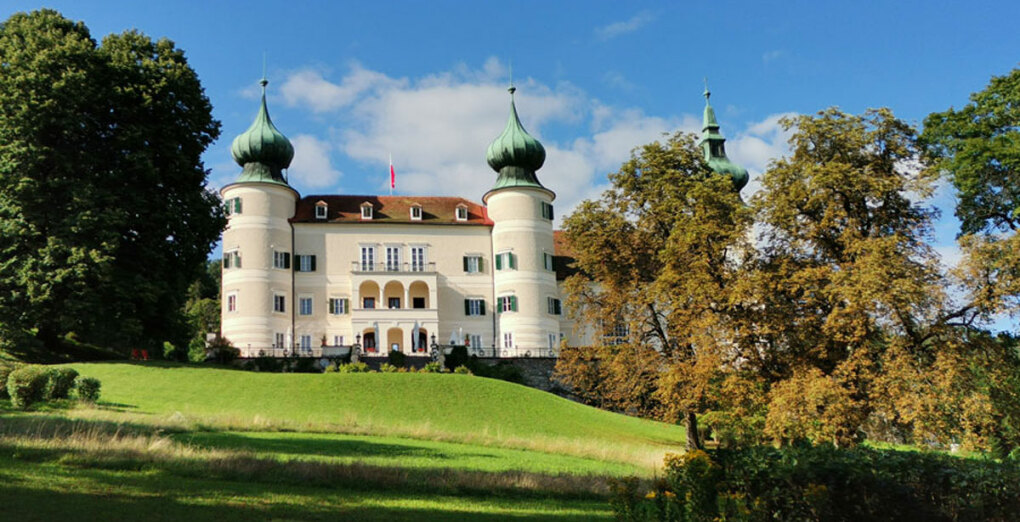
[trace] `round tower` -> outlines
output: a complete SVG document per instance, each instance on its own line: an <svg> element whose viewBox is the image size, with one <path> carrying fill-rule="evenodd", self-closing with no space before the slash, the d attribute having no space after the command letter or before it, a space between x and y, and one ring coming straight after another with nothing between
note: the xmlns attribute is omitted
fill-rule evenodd
<svg viewBox="0 0 1020 522"><path fill-rule="evenodd" d="M515 87L509 89L511 98L510 113L504 132L487 148L487 163L499 174L495 186L482 197L494 225L492 231L494 294L497 317L496 347L499 353L509 356L546 353L550 348L558 351L560 302L552 262L553 253L553 201L556 195L539 182L535 173L544 163L545 151L541 143L524 130L517 113L514 100Z"/></svg>
<svg viewBox="0 0 1020 522"><path fill-rule="evenodd" d="M289 220L294 214L299 194L288 183L282 172L291 164L294 153L293 144L273 125L267 110L265 89L268 82L263 78L261 104L253 124L233 141L231 151L233 158L243 169L237 180L220 190L229 220L222 237L223 257L221 308L222 335L245 355L257 355L260 351L281 350L292 345L293 310L292 229Z"/></svg>
<svg viewBox="0 0 1020 522"><path fill-rule="evenodd" d="M699 143L703 150L705 158L713 172L729 176L734 184L734 188L738 192L748 183L749 177L747 169L734 163L726 156L724 144L726 139L722 136L714 110L710 104L709 99L711 95L706 82L704 96L706 100L706 105L704 109L702 138Z"/></svg>

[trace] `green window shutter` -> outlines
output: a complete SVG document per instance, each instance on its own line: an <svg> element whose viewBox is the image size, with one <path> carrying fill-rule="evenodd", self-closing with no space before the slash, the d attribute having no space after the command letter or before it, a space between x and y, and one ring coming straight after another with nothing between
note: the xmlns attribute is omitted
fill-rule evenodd
<svg viewBox="0 0 1020 522"><path fill-rule="evenodd" d="M561 302L559 299L555 299L554 302L554 309L555 315L561 315L562 313L562 307Z"/></svg>
<svg viewBox="0 0 1020 522"><path fill-rule="evenodd" d="M485 315L485 302L486 301L482 300L480 302L480 315Z"/></svg>
<svg viewBox="0 0 1020 522"><path fill-rule="evenodd" d="M478 262L478 272L480 273L484 272L484 258L480 256L479 255Z"/></svg>
<svg viewBox="0 0 1020 522"><path fill-rule="evenodd" d="M469 298L464 300L464 305L465 315L468 316L470 315L470 302Z"/></svg>
<svg viewBox="0 0 1020 522"><path fill-rule="evenodd" d="M328 299L328 308L329 314L335 314L336 312L336 301L333 299Z"/></svg>
<svg viewBox="0 0 1020 522"><path fill-rule="evenodd" d="M283 254L284 256L284 267L282 268L289 269L291 266L291 255L289 252Z"/></svg>
<svg viewBox="0 0 1020 522"><path fill-rule="evenodd" d="M343 306L343 312L344 314L349 313L350 309L349 304L349 299L345 298L343 300L342 298Z"/></svg>
<svg viewBox="0 0 1020 522"><path fill-rule="evenodd" d="M517 301L517 297L514 295L510 296L509 295L510 303L510 310L515 312L518 311Z"/></svg>
<svg viewBox="0 0 1020 522"><path fill-rule="evenodd" d="M498 254L495 259L495 266L496 270L502 270L502 262L503 254Z"/></svg>
<svg viewBox="0 0 1020 522"><path fill-rule="evenodd" d="M235 268L241 268L241 257L239 253L240 252L235 252L234 255L234 264Z"/></svg>
<svg viewBox="0 0 1020 522"><path fill-rule="evenodd" d="M509 263L509 268L512 269L516 269L517 267L516 259L516 255L512 253L508 253L507 255L508 257Z"/></svg>
<svg viewBox="0 0 1020 522"><path fill-rule="evenodd" d="M300 267L300 258L303 257L299 255L295 255L295 262L293 266L294 271L299 271ZM285 260L285 264L287 263Z"/></svg>
<svg viewBox="0 0 1020 522"><path fill-rule="evenodd" d="M463 271L466 272L468 271L468 258L469 257L465 256L463 258Z"/></svg>
<svg viewBox="0 0 1020 522"><path fill-rule="evenodd" d="M223 259L222 264L224 269L229 269L231 266L230 260L231 254L227 253L223 255Z"/></svg>
<svg viewBox="0 0 1020 522"><path fill-rule="evenodd" d="M240 197L236 197L238 198L234 198L234 212L238 214L242 213L242 202Z"/></svg>
<svg viewBox="0 0 1020 522"><path fill-rule="evenodd" d="M311 255L310 268L312 272L316 271L316 255Z"/></svg>

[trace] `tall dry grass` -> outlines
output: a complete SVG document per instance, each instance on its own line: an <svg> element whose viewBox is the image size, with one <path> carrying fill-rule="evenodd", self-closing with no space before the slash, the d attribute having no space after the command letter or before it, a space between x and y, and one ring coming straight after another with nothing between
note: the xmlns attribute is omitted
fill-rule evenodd
<svg viewBox="0 0 1020 522"><path fill-rule="evenodd" d="M287 483L332 487L379 488L442 493L523 493L582 498L607 496L609 478L595 475L549 474L517 471L489 472L448 469L425 469L376 466L354 463L333 463L314 460L281 460L259 457L248 451L200 448L177 442L158 430L136 426L81 420L27 417L0 418L0 448L21 453L33 453L39 458L53 460L67 466L120 470L158 469L179 476L270 483Z"/></svg>

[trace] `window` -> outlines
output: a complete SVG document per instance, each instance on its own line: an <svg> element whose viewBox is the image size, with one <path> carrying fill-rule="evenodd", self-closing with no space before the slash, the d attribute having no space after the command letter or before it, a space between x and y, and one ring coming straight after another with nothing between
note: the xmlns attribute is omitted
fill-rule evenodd
<svg viewBox="0 0 1020 522"><path fill-rule="evenodd" d="M560 299L549 297L547 299L547 305L548 313L552 315L561 315L562 312Z"/></svg>
<svg viewBox="0 0 1020 522"><path fill-rule="evenodd" d="M343 335L334 335L333 338L333 346L342 346L346 343L344 343L345 339Z"/></svg>
<svg viewBox="0 0 1020 522"><path fill-rule="evenodd" d="M286 348L285 341L285 337L284 333L280 332L275 332L275 341L274 348L280 348L278 349Z"/></svg>
<svg viewBox="0 0 1020 522"><path fill-rule="evenodd" d="M363 308L366 309L375 309L375 298L373 297L364 297L363 300Z"/></svg>
<svg viewBox="0 0 1020 522"><path fill-rule="evenodd" d="M391 309L400 309L401 305L401 299L398 297L392 297L388 298L388 308Z"/></svg>
<svg viewBox="0 0 1020 522"><path fill-rule="evenodd" d="M410 208L410 218L413 220L422 220L422 207L419 205L415 205Z"/></svg>
<svg viewBox="0 0 1020 522"><path fill-rule="evenodd" d="M425 302L426 301L424 297L412 297L412 308L417 309L426 309Z"/></svg>
<svg viewBox="0 0 1020 522"><path fill-rule="evenodd" d="M312 315L312 297L299 297L299 314L307 316L308 315Z"/></svg>
<svg viewBox="0 0 1020 522"><path fill-rule="evenodd" d="M361 271L374 271L374 247L370 247L363 246L361 249Z"/></svg>
<svg viewBox="0 0 1020 522"><path fill-rule="evenodd" d="M273 267L280 269L290 269L290 253L285 252L273 251Z"/></svg>
<svg viewBox="0 0 1020 522"><path fill-rule="evenodd" d="M610 329L607 330L603 335L603 343L609 346L618 345L626 343L629 337L629 325L621 322L616 324Z"/></svg>
<svg viewBox="0 0 1020 522"><path fill-rule="evenodd" d="M400 271L400 247L390 246L386 246L386 271Z"/></svg>
<svg viewBox="0 0 1020 522"><path fill-rule="evenodd" d="M553 265L553 257L550 253L543 252L543 267L547 270L551 271L554 270Z"/></svg>
<svg viewBox="0 0 1020 522"><path fill-rule="evenodd" d="M373 216L373 208L371 204L366 202L362 204L361 209L361 218L367 220L371 220Z"/></svg>
<svg viewBox="0 0 1020 522"><path fill-rule="evenodd" d="M484 299L478 298L469 298L465 300L465 315L470 316L481 316L485 315L485 304Z"/></svg>
<svg viewBox="0 0 1020 522"><path fill-rule="evenodd" d="M411 271L416 272L421 272L425 271L425 246L413 246L410 248L411 258Z"/></svg>
<svg viewBox="0 0 1020 522"><path fill-rule="evenodd" d="M513 334L510 332L504 332L503 335L503 348L508 349L513 348Z"/></svg>
<svg viewBox="0 0 1020 522"><path fill-rule="evenodd" d="M466 339L467 346L473 347L477 349L482 347L481 336L473 334L469 334Z"/></svg>
<svg viewBox="0 0 1020 522"><path fill-rule="evenodd" d="M311 335L300 335L300 347L302 351L311 351Z"/></svg>
<svg viewBox="0 0 1020 522"><path fill-rule="evenodd" d="M223 269L237 268L241 268L241 259L240 254L238 250L234 250L232 251L224 252L223 257Z"/></svg>
<svg viewBox="0 0 1020 522"><path fill-rule="evenodd" d="M274 294L273 298L273 302L274 312L284 313L286 310L286 300L285 295L281 294Z"/></svg>
<svg viewBox="0 0 1020 522"><path fill-rule="evenodd" d="M316 255L295 255L295 267L298 272L314 272L316 269Z"/></svg>
<svg viewBox="0 0 1020 522"><path fill-rule="evenodd" d="M517 268L516 255L510 252L503 252L496 255L495 262L496 266L496 270L513 270Z"/></svg>
<svg viewBox="0 0 1020 522"><path fill-rule="evenodd" d="M512 311L514 312L518 311L517 301L517 297L513 295L506 296L502 296L497 299L497 312L508 312Z"/></svg>
<svg viewBox="0 0 1020 522"><path fill-rule="evenodd" d="M467 207L463 205L459 205L456 209L456 221L466 221L468 218L468 211Z"/></svg>
<svg viewBox="0 0 1020 522"><path fill-rule="evenodd" d="M345 298L329 298L329 313L332 315L340 315L348 313L349 307L349 300Z"/></svg>
<svg viewBox="0 0 1020 522"><path fill-rule="evenodd" d="M227 295L227 307L226 305L227 312L236 312L237 308L237 293L232 293Z"/></svg>
<svg viewBox="0 0 1020 522"><path fill-rule="evenodd" d="M327 219L328 206L325 202L320 202L316 205L315 214L316 219Z"/></svg>
<svg viewBox="0 0 1020 522"><path fill-rule="evenodd" d="M225 213L228 217L234 214L242 214L242 205L240 197L235 197L226 200L224 208L225 209Z"/></svg>
<svg viewBox="0 0 1020 522"><path fill-rule="evenodd" d="M483 263L482 262L482 255L470 254L463 257L463 268L465 273L478 273L482 272Z"/></svg>
<svg viewBox="0 0 1020 522"><path fill-rule="evenodd" d="M549 203L545 202L541 202L541 213L543 218L551 220L554 218L553 205Z"/></svg>
<svg viewBox="0 0 1020 522"><path fill-rule="evenodd" d="M548 335L548 348L550 351L554 350L557 344L558 337L557 334L551 333L549 334Z"/></svg>

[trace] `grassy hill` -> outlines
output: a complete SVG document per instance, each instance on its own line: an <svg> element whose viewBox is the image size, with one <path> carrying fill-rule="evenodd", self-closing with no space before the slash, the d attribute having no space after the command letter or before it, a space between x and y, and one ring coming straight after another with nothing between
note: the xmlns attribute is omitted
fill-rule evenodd
<svg viewBox="0 0 1020 522"><path fill-rule="evenodd" d="M611 478L636 475L649 479L661 465L663 453L681 448L684 433L679 427L632 418L580 405L541 391L501 381L450 374L270 374L174 363L71 363L81 374L102 379L102 401L95 407L67 401L41 405L33 412L17 412L0 400L0 505L7 518L22 520L81 519L224 520L504 520L508 518L563 521L611 519L607 497Z"/></svg>
<svg viewBox="0 0 1020 522"><path fill-rule="evenodd" d="M463 375L441 374L290 374L256 373L216 368L149 363L81 363L73 365L81 374L101 379L103 400L118 405L124 412L161 417L163 421L180 420L214 425L218 428L288 430L397 436L539 450L654 466L660 465L663 452L680 447L684 436L681 428L603 411L578 404L542 391L502 381Z"/></svg>

